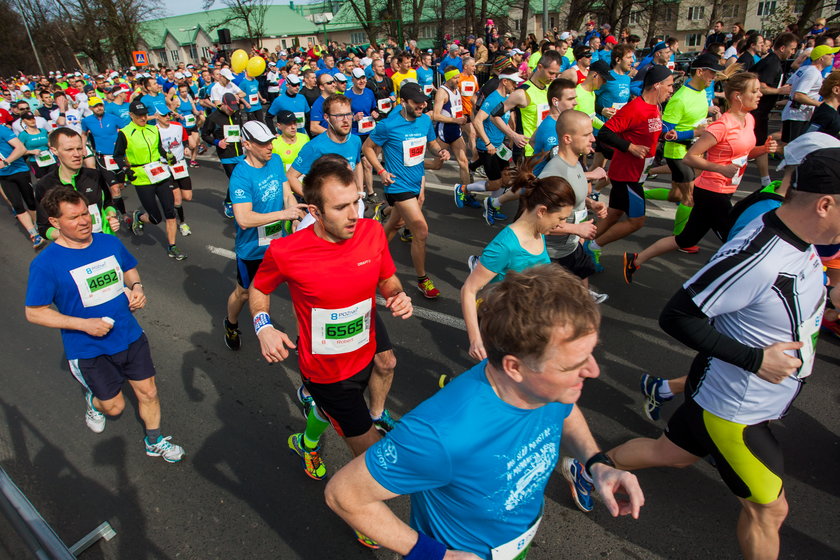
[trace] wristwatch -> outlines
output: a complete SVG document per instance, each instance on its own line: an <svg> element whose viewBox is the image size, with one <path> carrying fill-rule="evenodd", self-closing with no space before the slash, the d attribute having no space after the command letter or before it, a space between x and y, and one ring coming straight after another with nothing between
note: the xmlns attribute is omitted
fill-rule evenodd
<svg viewBox="0 0 840 560"><path fill-rule="evenodd" d="M585 467L585 471L591 478L592 474L590 470L593 465L597 463L602 463L607 465L613 468L616 468L615 464L609 456L602 452L599 452L594 455L586 462Z"/></svg>

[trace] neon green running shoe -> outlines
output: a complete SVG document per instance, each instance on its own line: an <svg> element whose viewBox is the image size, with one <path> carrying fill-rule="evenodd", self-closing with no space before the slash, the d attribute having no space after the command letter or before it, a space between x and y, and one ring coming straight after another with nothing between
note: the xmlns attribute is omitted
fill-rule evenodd
<svg viewBox="0 0 840 560"><path fill-rule="evenodd" d="M310 477L316 480L322 480L326 475L326 468L319 453L320 446L314 450L308 452L303 445L303 433L297 433L290 436L288 440L288 445L291 451L298 455L301 459L304 472Z"/></svg>

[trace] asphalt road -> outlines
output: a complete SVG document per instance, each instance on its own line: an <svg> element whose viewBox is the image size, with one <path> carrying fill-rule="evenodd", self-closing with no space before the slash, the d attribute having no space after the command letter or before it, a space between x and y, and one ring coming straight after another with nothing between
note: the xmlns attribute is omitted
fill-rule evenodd
<svg viewBox="0 0 840 560"><path fill-rule="evenodd" d="M308 479L286 447L287 436L305 426L293 395L299 378L294 361L269 367L259 355L257 342L243 314L244 347L238 354L225 349L222 322L227 295L234 287L233 224L220 213L226 181L218 165L205 160L193 173L195 200L184 208L194 234L178 242L190 258L179 263L165 257L162 229L147 226L144 238L119 235L138 260L149 303L137 316L149 337L157 367L165 432L188 450L186 460L174 465L145 456L133 397L122 417L111 421L102 435L85 428L82 393L63 359L59 333L26 323L23 310L28 264L33 255L24 236L10 216L0 220L1 299L4 319L0 402L0 463L64 540L71 544L106 519L118 533L112 541L98 543L82 556L87 559L342 558L395 558L393 552L370 552L356 543L351 532L323 503L323 483ZM637 380L644 370L670 378L685 374L693 354L660 331L656 317L676 287L711 255L718 243L707 237L699 255L672 254L646 265L631 288L623 283L620 268L621 251L641 248L670 231L673 207L652 208L646 228L604 251L605 272L593 278L594 287L608 294L597 355L601 376L587 384L580 403L596 436L605 448L638 436L658 436L662 427L650 423L643 414ZM739 507L713 469L703 463L683 470L655 469L638 473L647 499L640 520L614 519L599 505L591 515L578 512L559 473L552 478L546 491L546 514L529 558L738 558L735 527ZM430 173L426 209L431 229L428 270L443 293L438 301L427 301L414 291L417 317L408 321L385 318L399 363L388 407L400 416L436 391L439 374L459 374L471 365L458 302L459 289L467 274L466 257L479 251L501 229L486 226L477 210L455 210L450 190L433 188L456 180L450 163L439 173ZM813 375L788 417L774 426L787 456L786 488L792 511L782 530L782 558L822 559L840 557L840 501L838 425L840 346L838 339L822 336ZM331 473L350 459L348 451L335 433L327 432L323 456ZM408 246L395 239L391 247L403 284L413 285ZM286 328L295 329L287 293L282 288L273 300L272 317ZM25 558L5 521L0 516L0 557ZM758 177L751 166L743 189L752 191ZM403 498L392 503L400 515L407 516L408 501ZM129 193L128 208L137 207L137 197Z"/></svg>

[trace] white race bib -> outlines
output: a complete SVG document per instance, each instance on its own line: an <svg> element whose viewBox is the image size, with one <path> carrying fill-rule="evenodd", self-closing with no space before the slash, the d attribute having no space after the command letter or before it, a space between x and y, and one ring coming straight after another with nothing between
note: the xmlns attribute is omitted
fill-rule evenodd
<svg viewBox="0 0 840 560"><path fill-rule="evenodd" d="M424 160L426 143L427 142L425 137L417 138L402 141L403 149L403 158L405 167L412 167L419 164L422 164Z"/></svg>
<svg viewBox="0 0 840 560"><path fill-rule="evenodd" d="M496 155L503 160L507 162L511 160L512 156L512 152L506 145L502 144L496 149Z"/></svg>
<svg viewBox="0 0 840 560"><path fill-rule="evenodd" d="M190 128L196 126L197 121L195 115L189 114L188 115L184 115L184 126L188 128Z"/></svg>
<svg viewBox="0 0 840 560"><path fill-rule="evenodd" d="M385 113L389 112L392 108L392 103L390 98L386 98L377 100L377 106L379 111Z"/></svg>
<svg viewBox="0 0 840 560"><path fill-rule="evenodd" d="M174 179L180 179L187 178L189 175L188 169L186 161L182 161L174 165L169 166L170 171Z"/></svg>
<svg viewBox="0 0 840 560"><path fill-rule="evenodd" d="M815 356L815 348L824 311L824 304L822 301L814 314L798 326L798 339L804 344L800 351L802 365L794 375L797 378L803 378L809 376L812 372Z"/></svg>
<svg viewBox="0 0 840 560"><path fill-rule="evenodd" d="M648 174L649 168L653 165L655 157L648 157L650 158L645 158L642 172L639 178L638 182L643 183L646 179Z"/></svg>
<svg viewBox="0 0 840 560"><path fill-rule="evenodd" d="M271 85L267 87L267 91L270 93L279 93L280 91L280 86L278 85Z"/></svg>
<svg viewBox="0 0 840 560"><path fill-rule="evenodd" d="M666 66L669 70L673 71L675 67L675 63L674 61L670 61L666 63Z"/></svg>
<svg viewBox="0 0 840 560"><path fill-rule="evenodd" d="M102 225L102 216L100 212L97 204L92 204L88 206L88 208L91 217L92 233L102 233L103 230Z"/></svg>
<svg viewBox="0 0 840 560"><path fill-rule="evenodd" d="M76 284L82 303L84 307L91 307L105 303L123 294L123 272L118 262L114 256L109 256L94 262L80 267L70 271L71 276Z"/></svg>
<svg viewBox="0 0 840 560"><path fill-rule="evenodd" d="M463 106L460 97L456 97L451 99L451 113L454 118L459 118L463 117Z"/></svg>
<svg viewBox="0 0 840 560"><path fill-rule="evenodd" d="M43 150L39 155L35 157L38 167L46 167L56 163L55 158L49 150Z"/></svg>
<svg viewBox="0 0 840 560"><path fill-rule="evenodd" d="M550 114L550 108L547 103L537 104L537 111L536 115L537 119L537 128Z"/></svg>
<svg viewBox="0 0 840 560"><path fill-rule="evenodd" d="M223 130L224 139L228 142L240 142L241 133L239 125L224 125Z"/></svg>
<svg viewBox="0 0 840 560"><path fill-rule="evenodd" d="M735 185L739 185L745 173L745 169L748 160L748 156L743 156L732 160L732 163L736 165L740 168L732 178L730 184Z"/></svg>
<svg viewBox="0 0 840 560"><path fill-rule="evenodd" d="M431 94L434 90L434 86L430 84L428 85L424 85L423 88L424 95L428 96L432 95Z"/></svg>
<svg viewBox="0 0 840 560"><path fill-rule="evenodd" d="M617 111L619 110L626 105L626 101L625 103L613 103L611 107Z"/></svg>
<svg viewBox="0 0 840 560"><path fill-rule="evenodd" d="M143 166L144 169L148 177L152 183L158 183L169 177L169 171L168 167L159 162L152 162Z"/></svg>
<svg viewBox="0 0 840 560"><path fill-rule="evenodd" d="M296 121L296 123L299 129L303 129L305 126L305 113L303 112L295 112L294 114Z"/></svg>
<svg viewBox="0 0 840 560"><path fill-rule="evenodd" d="M475 82L471 81L463 81L460 85L460 90L462 95L468 97L472 97L475 92Z"/></svg>
<svg viewBox="0 0 840 560"><path fill-rule="evenodd" d="M574 223L577 224L583 223L587 219L588 215L588 210L585 209L577 211L573 212L574 219Z"/></svg>
<svg viewBox="0 0 840 560"><path fill-rule="evenodd" d="M372 299L366 299L354 305L341 309L331 309L313 308L311 317L312 321L311 340L313 354L331 355L348 353L359 349L368 344L370 337Z"/></svg>
<svg viewBox="0 0 840 560"><path fill-rule="evenodd" d="M373 118L369 116L367 116L360 119L358 123L358 129L360 133L366 134L370 132L375 128L376 124Z"/></svg>
<svg viewBox="0 0 840 560"><path fill-rule="evenodd" d="M103 155L103 158L106 170L112 171L116 171L118 169L118 165L113 157L109 155Z"/></svg>
<svg viewBox="0 0 840 560"><path fill-rule="evenodd" d="M260 226L258 226L258 246L268 246L272 240L282 237L284 232L283 221L278 221L273 223Z"/></svg>
<svg viewBox="0 0 840 560"><path fill-rule="evenodd" d="M260 103L259 96L259 94L250 94L248 98L248 103L252 106L256 105Z"/></svg>
<svg viewBox="0 0 840 560"><path fill-rule="evenodd" d="M522 560L526 557L529 546L536 534L542 519L542 514L530 528L520 535L508 542L495 548L491 549L492 560Z"/></svg>

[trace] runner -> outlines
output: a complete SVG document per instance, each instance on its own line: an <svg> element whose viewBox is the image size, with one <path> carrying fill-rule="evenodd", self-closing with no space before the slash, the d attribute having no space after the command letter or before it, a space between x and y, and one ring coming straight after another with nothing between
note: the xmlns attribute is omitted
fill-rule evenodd
<svg viewBox="0 0 840 560"><path fill-rule="evenodd" d="M190 88L187 84L180 84L177 89L178 92L176 97L178 118L188 135L188 141L185 147L186 151L186 155L189 159L189 166L193 168L198 167L197 156L200 137L199 131L204 122L204 113L196 104Z"/></svg>
<svg viewBox="0 0 840 560"><path fill-rule="evenodd" d="M577 103L575 109L589 116L595 131L600 130L604 123L596 111L596 93L604 84L615 80L608 65L603 60L598 60L590 65L589 71L583 82L579 83L576 87L576 99Z"/></svg>
<svg viewBox="0 0 840 560"><path fill-rule="evenodd" d="M277 127L281 133L272 141L272 152L279 155L284 165L284 171L288 172L288 170L292 164L296 160L301 149L310 140L305 132L300 132L298 128L298 121L296 115L290 111L282 110L276 114Z"/></svg>
<svg viewBox="0 0 840 560"><path fill-rule="evenodd" d="M790 97L782 112L782 141L786 143L791 141L806 131L815 108L820 104L819 97L819 90L823 81L822 70L833 65L834 55L840 51L840 47L831 47L827 45L820 45L812 50L810 55L811 65L803 66L792 75L787 82L792 85Z"/></svg>
<svg viewBox="0 0 840 560"><path fill-rule="evenodd" d="M305 97L300 92L302 82L298 76L291 74L287 77L285 84L285 91L278 94L268 109L266 117L266 123L272 131L276 128L273 123L275 117L282 111L288 111L293 113L296 118L299 132L306 134L307 115L310 111L310 105Z"/></svg>
<svg viewBox="0 0 840 560"><path fill-rule="evenodd" d="M328 123L324 116L324 104L326 99L332 95L337 93L335 77L328 73L323 73L318 76L318 84L322 94L313 102L310 112L310 137L314 137L327 131L329 127Z"/></svg>
<svg viewBox="0 0 840 560"><path fill-rule="evenodd" d="M185 127L176 121L177 113L173 111L168 117L161 117L158 121L157 127L159 132L161 143L166 154L166 158L171 176L174 206L178 219L178 228L183 237L191 235L191 229L185 221L183 206L183 201L192 201L192 182L189 173L189 167L185 158L185 147L189 141L189 136Z"/></svg>
<svg viewBox="0 0 840 560"><path fill-rule="evenodd" d="M159 115L168 115L170 111L169 103L174 97L174 91L170 94L166 94L162 93L163 89L161 84L156 81L155 78L144 78L141 83L143 91L139 98L148 109L153 118L149 119L152 126L156 124L155 118ZM134 100L139 99L135 96Z"/></svg>
<svg viewBox="0 0 840 560"><path fill-rule="evenodd" d="M391 80L394 86L394 93L399 101L399 90L404 80L411 80L419 84L417 71L410 67L412 58L410 54L404 52L396 55L396 59L398 62L399 69L391 76Z"/></svg>
<svg viewBox="0 0 840 560"><path fill-rule="evenodd" d="M89 143L93 151L99 173L110 191L113 205L120 213L119 217L125 216L126 225L130 224L122 196L122 192L125 186L123 174L117 174L119 168L114 158L114 148L122 120L118 117L106 112L103 101L97 97L89 97L88 104L92 110L92 114L82 119L81 123L83 144L87 145Z"/></svg>
<svg viewBox="0 0 840 560"><path fill-rule="evenodd" d="M465 144L470 154L476 154L476 137L471 120L471 116L474 112L474 102L479 90L479 83L475 74L476 68L476 62L474 58L468 56L463 59L463 69L460 74L458 80L458 89L460 93L464 114L466 121L461 127Z"/></svg>
<svg viewBox="0 0 840 560"><path fill-rule="evenodd" d="M840 72L832 72L824 81L819 92L824 102L814 110L808 131L812 132L816 131L825 133L840 139L840 113L838 113L838 107L840 107Z"/></svg>
<svg viewBox="0 0 840 560"><path fill-rule="evenodd" d="M124 127L130 122L129 105L127 100L130 93L130 89L128 85L123 83L123 84L116 85L111 88L111 99L105 101L105 109L107 113L112 114L120 119L120 128Z"/></svg>
<svg viewBox="0 0 840 560"><path fill-rule="evenodd" d="M166 153L157 127L148 124L148 109L142 101L136 100L130 104L131 123L119 131L114 150L114 158L121 169L126 170L126 176L135 188L144 210L134 210L131 226L132 233L137 236L143 235L144 223L158 224L164 219L167 242L167 255L180 262L188 257L175 245L177 226L173 195L169 180L170 172L166 164Z"/></svg>
<svg viewBox="0 0 840 560"><path fill-rule="evenodd" d="M433 109L431 115L432 121L436 123L436 133L439 142L445 145L455 158L459 166L460 182L457 186L470 184L471 180L467 155L467 147L462 132L468 121L466 109L463 105L463 98L459 88L460 74L456 67L451 66L446 69L444 76L445 82L440 86L435 94ZM442 168L444 162L437 157L427 168L433 170L438 170ZM479 203L473 198L468 197L464 204L474 207L481 207ZM468 80L469 87L474 83Z"/></svg>
<svg viewBox="0 0 840 560"><path fill-rule="evenodd" d="M376 99L372 91L366 87L367 78L362 68L353 68L352 73L353 86L345 94L351 102L351 110L353 114L352 133L357 135L363 144L370 132L376 125L376 121L379 115L376 104ZM364 186L368 203L373 204L380 202L379 196L373 189L373 180L372 167L366 158L362 158L364 178Z"/></svg>
<svg viewBox="0 0 840 560"><path fill-rule="evenodd" d="M573 81L563 78L553 80L549 87L547 97L549 102L550 112L537 129L530 141L534 148L534 157L543 159L534 167L534 174L539 176L550 158L555 156L558 152L557 121L558 116L567 109L572 109L576 104L576 87Z"/></svg>
<svg viewBox="0 0 840 560"><path fill-rule="evenodd" d="M373 92L377 102L377 108L380 120L386 117L391 111L396 100L395 89L392 81L385 73L383 60L379 59L375 59L370 66L371 72L366 85Z"/></svg>
<svg viewBox="0 0 840 560"><path fill-rule="evenodd" d="M584 381L599 376L599 368L592 355L600 319L598 310L576 278L556 265L544 265L522 273L511 272L487 294L479 310L479 324L488 357L402 418L396 429L333 476L326 489L327 504L352 527L408 559L479 559L525 557L542 518L545 488L557 462L561 442L588 466L611 514L638 517L644 498L635 477L612 468L596 443L579 408L573 405L580 397ZM410 524L401 521L383 502L402 494L411 494ZM630 501L617 501L617 494L626 494Z"/></svg>
<svg viewBox="0 0 840 560"><path fill-rule="evenodd" d="M443 161L450 159L448 151L441 148L435 137L431 119L423 112L429 101L418 84L408 83L401 88L402 107L398 113L380 121L363 146L364 154L383 182L386 199L393 209L384 227L389 242L394 236L401 221L412 232L411 257L417 276L417 287L427 299L439 298L440 292L426 273L426 242L429 232L428 226L422 211L422 200L425 196L424 187L424 159L427 142ZM385 166L380 163L376 154L376 146L382 147Z"/></svg>
<svg viewBox="0 0 840 560"><path fill-rule="evenodd" d="M0 185L6 198L9 202L13 213L20 224L28 234L32 243L33 249L37 251L43 248L47 242L39 233L34 223L36 204L29 171L25 158L27 150L22 141L16 137L9 126L12 121L11 115L4 109L0 109Z"/></svg>
<svg viewBox="0 0 840 560"><path fill-rule="evenodd" d="M31 323L61 330L64 350L72 373L85 389L85 423L95 434L105 430L106 416L118 416L126 408L121 386L128 380L138 401L138 413L145 429L144 447L147 456L160 457L170 463L181 461L185 453L183 447L171 443L171 436L163 437L160 424L161 410L155 379L155 371L147 338L132 312L145 307L146 298L137 268L137 261L115 237L93 232L88 202L83 194L69 187L51 189L41 202L51 224L60 234L54 243L31 262L25 306L26 318Z"/></svg>
<svg viewBox="0 0 840 560"><path fill-rule="evenodd" d="M599 141L615 150L608 176L612 184L607 217L599 223L595 239L586 241L583 248L590 253L595 263L596 273L603 270L600 260L602 248L609 243L623 238L641 228L645 221L645 202L643 194L643 184L647 176L647 171L653 161L662 125L660 107L670 96L673 90L672 72L662 65L655 65L646 72L643 94L630 102L617 112L600 130ZM624 214L628 219L619 221Z"/></svg>
<svg viewBox="0 0 840 560"><path fill-rule="evenodd" d="M239 81L238 86L243 92L248 105L246 112L246 116L248 121L254 120L263 121L265 117L264 113L263 104L268 102L259 92L259 84L256 78L252 77L245 71L243 79Z"/></svg>
<svg viewBox="0 0 840 560"><path fill-rule="evenodd" d="M201 139L209 145L216 147L217 155L228 178L230 177L234 168L244 157L241 146L241 127L246 121L239 108L238 102L234 94L226 94L222 99L220 105L206 119L201 131ZM233 218L233 214L230 196L228 191L223 206L224 215L228 218Z"/></svg>
<svg viewBox="0 0 840 560"><path fill-rule="evenodd" d="M720 119L707 126L703 134L684 156L684 163L691 167L702 171L695 183L693 191L694 206L684 230L677 235L660 239L641 252L624 254L624 275L626 283L630 284L635 273L645 262L676 249L696 246L710 229L722 240L731 206L731 197L738 187L745 173L747 162L761 153L775 152L777 147L775 139L769 136L764 145L756 148L754 129L754 118L749 112L755 110L761 97L760 85L756 74L740 72L728 79L725 85L725 95L730 108Z"/></svg>
<svg viewBox="0 0 840 560"><path fill-rule="evenodd" d="M55 158L49 150L48 141L48 133L46 128L39 128L36 123L38 118L31 112L24 114L21 118L23 125L22 131L18 134L18 138L24 145L29 166L37 180L56 168Z"/></svg>
<svg viewBox="0 0 840 560"><path fill-rule="evenodd" d="M298 220L303 216L302 205L298 205L293 196L284 171L281 158L273 153L272 142L276 139L266 125L257 121L248 121L242 130L245 158L241 164L236 166L231 176L229 188L236 222L236 238L235 245L237 276L237 283L227 301L227 312L224 320L225 344L231 350L238 351L241 347L241 332L238 327L238 318L242 309L248 300L249 288L271 241L285 235L284 221Z"/></svg>

